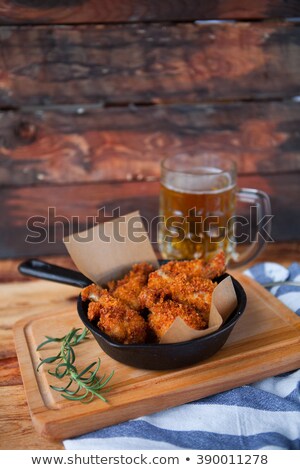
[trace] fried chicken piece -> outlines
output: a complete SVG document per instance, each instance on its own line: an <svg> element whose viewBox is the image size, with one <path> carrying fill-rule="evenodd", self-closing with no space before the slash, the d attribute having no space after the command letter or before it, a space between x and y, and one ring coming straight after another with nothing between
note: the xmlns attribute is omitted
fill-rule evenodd
<svg viewBox="0 0 300 470"><path fill-rule="evenodd" d="M183 275L176 277L176 281L172 285L171 290L173 299L196 308L199 310L207 322L209 316L213 291L217 284L208 279L195 278L187 282L186 277Z"/></svg>
<svg viewBox="0 0 300 470"><path fill-rule="evenodd" d="M180 261L172 261L155 271L153 267L146 263L136 264L124 278L118 281L112 281L108 283L109 291L92 284L84 289L81 294L83 300L91 300L88 309L88 317L90 321L97 322L99 329L118 342L123 344L144 343L149 332L148 323L154 333L161 338L178 315L193 329L207 329L213 291L217 284L211 281L225 271L225 254L221 252L208 262L202 260ZM150 310L147 323L138 312L145 307Z"/></svg>
<svg viewBox="0 0 300 470"><path fill-rule="evenodd" d="M138 311L141 309L141 304L139 299L139 295L144 286L146 286L148 279L149 274L155 269L149 264L147 263L138 263L140 264L135 264L129 272L124 278L118 281L113 281L107 284L112 295L116 298L120 300L125 304L131 308Z"/></svg>
<svg viewBox="0 0 300 470"><path fill-rule="evenodd" d="M189 278L184 274L179 274L174 277L170 276L161 270L158 270L150 274L147 287L143 289L140 295L140 299L141 305L150 309L158 302L167 299L171 299L194 308L197 308L207 322L211 304L212 293L217 284L212 282L210 279L198 278Z"/></svg>
<svg viewBox="0 0 300 470"><path fill-rule="evenodd" d="M144 343L146 341L147 331L147 323L139 313L125 305L118 299L113 297L107 290L103 289L97 302L90 302L88 309L88 317L90 321L97 321L98 328L116 341L125 344Z"/></svg>
<svg viewBox="0 0 300 470"><path fill-rule="evenodd" d="M83 301L85 301L90 300L95 302L98 301L103 289L95 284L90 284L81 291L81 297Z"/></svg>
<svg viewBox="0 0 300 470"><path fill-rule="evenodd" d="M99 302L95 301L91 301L88 306L88 311L87 315L89 320L92 322L98 321L100 317L100 309L101 307Z"/></svg>
<svg viewBox="0 0 300 470"><path fill-rule="evenodd" d="M159 340L166 332L178 316L183 319L188 326L194 329L201 330L207 328L207 322L196 309L185 304L181 304L170 300L164 300L166 301L161 301L155 304L150 308L151 312L148 317L149 326L155 333Z"/></svg>
<svg viewBox="0 0 300 470"><path fill-rule="evenodd" d="M162 291L158 289L152 289L146 286L142 290L139 296L139 299L142 309L146 308L150 309L152 306L160 301L162 301L168 297L172 296L171 295L169 291Z"/></svg>
<svg viewBox="0 0 300 470"><path fill-rule="evenodd" d="M204 275L203 277L211 279L213 279L221 275L225 272L226 266L225 259L225 255L224 251L221 251L208 262L206 264L204 267Z"/></svg>
<svg viewBox="0 0 300 470"><path fill-rule="evenodd" d="M197 277L213 279L221 275L225 270L225 255L223 251L221 251L214 257L210 261L206 262L203 260L177 261L171 261L162 266L159 270L170 276L174 277L180 274L185 274L189 279L192 278Z"/></svg>

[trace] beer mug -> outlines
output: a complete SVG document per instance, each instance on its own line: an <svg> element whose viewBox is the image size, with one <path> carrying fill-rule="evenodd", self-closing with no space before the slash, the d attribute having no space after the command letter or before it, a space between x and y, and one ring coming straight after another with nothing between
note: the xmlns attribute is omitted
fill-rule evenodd
<svg viewBox="0 0 300 470"><path fill-rule="evenodd" d="M259 234L262 219L271 214L270 200L267 194L260 190L244 188L240 189L236 186L237 171L235 162L215 155L195 155L180 154L162 161L161 168L160 219L158 234L159 248L164 259L197 259L202 258L207 260L221 250L225 252L226 260L232 267L239 266L253 259L263 247L266 238L270 237L270 216L263 232L269 236L264 237ZM250 234L243 233L237 236L237 228L242 228L249 224L249 218L236 216L236 204L237 200L255 207L255 214L258 219L257 229L255 234L251 236L251 243L241 245L243 250L237 250L237 246L242 236L244 242Z"/></svg>

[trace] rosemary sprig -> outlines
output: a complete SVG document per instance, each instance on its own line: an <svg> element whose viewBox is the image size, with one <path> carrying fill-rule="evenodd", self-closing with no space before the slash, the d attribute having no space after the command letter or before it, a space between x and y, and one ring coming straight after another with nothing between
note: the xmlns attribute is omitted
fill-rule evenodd
<svg viewBox="0 0 300 470"><path fill-rule="evenodd" d="M69 380L67 386L58 387L50 385L53 390L60 392L61 396L69 400L75 401L79 401L83 403L90 403L95 396L107 403L106 399L102 394L110 390L108 388L104 389L113 376L114 370L107 378L105 375L97 377L101 362L99 359L86 367L85 369L79 372L74 364L76 356L73 347L86 339L89 332L85 327L83 330L80 328L73 328L68 334L60 338L45 337L48 338L37 347L37 352L50 343L61 343L60 351L55 356L51 356L44 359L40 359L37 370L44 364L50 364L58 362L54 370L48 370L48 373L60 380L68 376Z"/></svg>

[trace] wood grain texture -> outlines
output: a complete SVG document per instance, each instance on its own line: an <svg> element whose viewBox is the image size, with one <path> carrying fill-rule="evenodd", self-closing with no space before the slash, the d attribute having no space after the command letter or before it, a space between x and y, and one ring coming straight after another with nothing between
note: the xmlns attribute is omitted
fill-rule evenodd
<svg viewBox="0 0 300 470"><path fill-rule="evenodd" d="M35 256L67 253L62 242L62 237L73 231L83 230L97 222L93 219L101 208L105 207L105 215L111 215L114 209L120 208L120 214L125 214L138 209L146 220L151 221L158 213L159 182L133 182L133 183L103 184L98 183L69 185L65 186L50 186L10 188L1 190L2 210L2 215L0 223L0 254L2 258L25 256ZM295 201L299 200L299 173L293 173L262 176L258 175L240 176L238 185L265 190L270 195L272 204L272 212L274 216L272 229L273 237L276 241L289 240L297 240L299 233L299 221L297 205ZM38 239L39 243L26 243L26 236L33 236L32 230L39 226L43 229L39 231L42 236L35 234ZM155 223L151 234L152 242L156 240ZM31 219L27 228L27 220L37 215L40 219ZM54 208L52 214L48 214L48 207ZM68 222L74 217L73 225Z"/></svg>
<svg viewBox="0 0 300 470"><path fill-rule="evenodd" d="M40 184L49 183L61 184L113 181L149 181L160 178L160 161L164 158L181 152L200 153L217 153L225 159L230 158L235 159L240 174L264 174L294 172L300 170L299 141L300 103L291 101L264 103L238 103L211 105L177 105L128 108L84 108L80 107L76 110L69 110L62 108L53 111L41 109L34 111L4 112L0 113L0 184L4 186Z"/></svg>
<svg viewBox="0 0 300 470"><path fill-rule="evenodd" d="M78 217L70 227L70 231L77 231L85 228L95 223L94 219L87 219L87 216L96 217L100 208L105 206L105 215L111 215L114 209L121 208L121 214L140 209L143 216L149 220L158 213L158 199L159 183L133 182L135 183L99 184L56 186L27 187L2 189L0 197L2 201L2 214L0 222L0 245L2 249L2 257L16 257L17 251L21 255L34 256L38 254L57 254L66 253L65 249L61 242L63 234L63 227L67 225L72 216ZM27 219L33 215L37 215L48 218L48 206L55 208L53 214L55 218L50 223L51 240L50 244L43 242L30 244L25 242L25 237L29 234L26 227ZM51 224L55 221L56 230L52 231ZM100 221L104 214L100 213Z"/></svg>
<svg viewBox="0 0 300 470"><path fill-rule="evenodd" d="M0 378L0 387L10 385L22 385L22 381L19 367L18 362L16 357L8 357L10 358L5 358L1 359ZM0 356L1 358L1 354L0 352ZM1 331L0 334L1 336Z"/></svg>
<svg viewBox="0 0 300 470"><path fill-rule="evenodd" d="M0 387L1 412L0 415L0 427L2 431L2 437L0 441L0 449L4 450L27 449L39 449L41 450L60 449L64 448L62 444L58 442L54 443L42 437L34 430L25 396L23 385L13 385Z"/></svg>
<svg viewBox="0 0 300 470"><path fill-rule="evenodd" d="M167 0L163 1L157 0L116 0L112 3L107 0L85 0L48 0L41 2L37 0L0 0L0 23L4 24L49 23L87 23L153 21L174 21L227 18L234 19L247 19L275 17L294 17L300 15L300 8L297 0L248 0L211 0L207 2L200 2L196 0Z"/></svg>
<svg viewBox="0 0 300 470"><path fill-rule="evenodd" d="M1 45L0 68L1 72L0 89L0 107L34 105L100 103L111 104L177 102L264 98L280 98L299 94L300 46L300 28L290 23L238 23L206 25L181 23L175 24L61 26L57 27L44 26L38 27L2 27L0 34Z"/></svg>
<svg viewBox="0 0 300 470"><path fill-rule="evenodd" d="M22 319L27 313L32 313L40 316L41 308L46 310L48 305L48 311L52 311L57 299L57 288L62 287L56 285L55 294L51 293L51 285L42 286L36 285L33 292L40 292L37 296L32 295L31 289L25 289L26 283L23 282L19 284L15 283L7 284L1 286L1 292L4 302L0 310L0 399L1 403L0 418L0 428L2 431L2 438L0 444L0 449L63 449L63 445L59 442L55 443L51 442L37 434L33 427L22 383L18 361L16 355L14 338L13 337L12 326L16 320ZM74 295L78 290L65 286L59 292L60 301L70 306L74 303ZM12 298L17 299L17 305L13 312L11 308L10 309ZM39 298L41 305L36 306ZM51 310L48 301L50 299Z"/></svg>
<svg viewBox="0 0 300 470"><path fill-rule="evenodd" d="M41 307L44 312L52 312L56 307L58 302L69 308L73 305L76 300L79 290L70 286L58 285L54 283L37 281L30 287L27 282L15 283L6 283L1 285L2 297L3 300L0 309L0 363L1 367L0 378L0 386L5 385L8 380L11 380L10 385L16 380L18 380L18 374L13 361L15 357L15 346L12 331L13 324L23 318L28 314L37 315L41 314ZM11 366L14 374L7 371ZM14 299L13 303L14 307L12 309L12 299Z"/></svg>
<svg viewBox="0 0 300 470"><path fill-rule="evenodd" d="M95 400L85 407L81 404L66 401L49 387L49 383L53 383L53 379L42 367L39 374L35 373L40 356L53 355L57 348L49 346L46 351L36 353L36 347L43 340L45 329L57 338L74 326L78 327L81 323L76 312L62 308L50 315L44 315L37 317L28 317L15 325L14 330L17 351L25 390L34 425L40 434L52 439L62 439L72 437L104 427L191 401L293 369L299 365L300 357L300 319L277 299L251 279L241 275L237 275L247 294L248 301L246 311L237 324L223 348L210 358L191 367L170 371L151 371L133 368L120 363L107 356L99 347L95 340L91 340L88 348L82 344L77 347L77 366L80 371L100 354L102 374L109 374L112 370L116 371L110 383L111 388L106 405ZM62 322L57 322L58 315Z"/></svg>

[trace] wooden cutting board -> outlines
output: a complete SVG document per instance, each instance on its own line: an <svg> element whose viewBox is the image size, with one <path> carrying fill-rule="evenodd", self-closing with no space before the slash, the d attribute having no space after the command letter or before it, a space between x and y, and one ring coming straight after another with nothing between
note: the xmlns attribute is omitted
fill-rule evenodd
<svg viewBox="0 0 300 470"><path fill-rule="evenodd" d="M108 404L96 399L88 405L67 401L50 388L49 384L55 384L55 379L47 373L47 368L41 368L38 374L36 368L40 357L44 358L55 352L56 348L50 347L37 353L35 348L44 340L44 335L63 336L73 327L82 327L81 322L77 314L75 300L73 309L64 304L54 303L52 313L46 313L25 318L17 323L14 328L16 348L28 403L34 425L41 434L52 439L60 439L69 438L124 421L168 408L294 369L300 366L300 318L258 284L247 277L234 273L246 290L248 302L246 311L236 326L224 347L210 359L191 367L173 371L152 371L133 368L117 362L106 355L92 338L76 347L78 369L82 369L100 356L102 361L101 372L109 374L113 369L115 373L111 381L112 389L107 396Z"/></svg>

